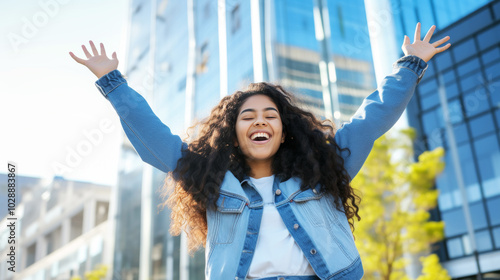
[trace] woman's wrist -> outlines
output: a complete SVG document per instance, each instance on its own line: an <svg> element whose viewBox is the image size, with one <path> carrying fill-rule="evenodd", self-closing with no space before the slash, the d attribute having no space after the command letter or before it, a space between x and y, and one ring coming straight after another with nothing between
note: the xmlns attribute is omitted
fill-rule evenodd
<svg viewBox="0 0 500 280"><path fill-rule="evenodd" d="M418 79L417 83L421 80L424 74L428 67L428 64L421 58L417 56L413 55L404 55L406 56L402 57L395 62L393 66L396 68L397 67L402 67L407 68L414 72L418 77Z"/></svg>
<svg viewBox="0 0 500 280"><path fill-rule="evenodd" d="M95 83L96 86L104 97L105 97L112 91L121 84L126 83L126 81L124 77L119 70L115 69L107 73L97 80Z"/></svg>
<svg viewBox="0 0 500 280"><path fill-rule="evenodd" d="M100 79L104 76L110 73L115 70L116 70L118 69L114 69L110 70L100 71L95 73L98 79Z"/></svg>

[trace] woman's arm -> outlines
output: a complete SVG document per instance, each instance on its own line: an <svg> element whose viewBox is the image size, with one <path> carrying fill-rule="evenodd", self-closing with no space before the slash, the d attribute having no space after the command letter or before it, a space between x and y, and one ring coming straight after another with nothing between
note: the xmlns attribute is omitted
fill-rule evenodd
<svg viewBox="0 0 500 280"><path fill-rule="evenodd" d="M364 99L363 103L358 109L349 122L344 124L336 133L334 138L340 148L349 148L350 152L344 151L340 153L344 160L344 166L352 179L361 168L365 161L373 146L374 141L390 129L397 121L403 112L411 98L418 80L424 72L427 66L425 62L419 58L414 56L405 56L397 61L394 65L394 69L393 74L386 76L379 86L377 90Z"/></svg>
<svg viewBox="0 0 500 280"><path fill-rule="evenodd" d="M144 162L146 162L166 173L175 169L178 160L181 156L181 147L187 148L187 144L182 142L179 136L172 134L170 130L154 113L144 98L129 86L118 70L114 70L99 79L95 84L101 92L110 102L118 114L123 128L128 138Z"/></svg>
<svg viewBox="0 0 500 280"><path fill-rule="evenodd" d="M127 82L116 68L118 64L116 57L116 53L113 53L113 59L107 59L103 44L101 44L101 55L99 55L92 41L90 41L93 51L93 57L86 49L84 45L82 47L88 59L86 60L78 58L72 53L69 54L78 62L86 66L99 78L96 85L105 98L108 99L118 114L123 128L127 136L142 159L144 161L164 172L172 171L176 167L177 161L181 156L181 148L187 147L187 144L182 142L179 136L172 134L170 130L154 113L144 98L134 90L128 86Z"/></svg>
<svg viewBox="0 0 500 280"><path fill-rule="evenodd" d="M420 40L420 24L418 22L415 33L415 40L413 44L410 44L410 39L406 35L402 48L406 56L397 61L394 65L393 73L385 77L379 86L377 90L367 97L352 118L350 122L343 125L336 133L334 138L340 148L349 148L350 152L345 151L340 153L344 160L344 165L351 178L354 178L364 163L373 146L374 141L389 130L396 122L403 112L410 100L417 84L423 75L427 66L427 62L437 53L444 51L449 48L450 43L443 47L437 48L450 39L448 36L432 44L429 43L436 26L432 26L423 40Z"/></svg>

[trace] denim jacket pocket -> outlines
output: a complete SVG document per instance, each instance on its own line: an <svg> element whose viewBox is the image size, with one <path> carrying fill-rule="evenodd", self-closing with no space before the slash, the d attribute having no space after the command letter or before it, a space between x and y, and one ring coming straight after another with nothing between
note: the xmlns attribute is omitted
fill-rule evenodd
<svg viewBox="0 0 500 280"><path fill-rule="evenodd" d="M213 227L213 234L211 237L211 241L215 244L228 244L233 242L234 237L237 226L246 203L243 199L221 193L217 201L217 209L212 217L209 221L209 227Z"/></svg>
<svg viewBox="0 0 500 280"><path fill-rule="evenodd" d="M323 193L319 191L318 192L316 187L315 189L308 189L300 192L292 198L296 202L304 202L310 200L319 200L323 195Z"/></svg>
<svg viewBox="0 0 500 280"><path fill-rule="evenodd" d="M305 213L307 218L314 226L324 226L325 222L320 205L320 200L323 195L323 193L317 191L312 189L308 189L301 192L296 195L293 200L296 204L299 211Z"/></svg>

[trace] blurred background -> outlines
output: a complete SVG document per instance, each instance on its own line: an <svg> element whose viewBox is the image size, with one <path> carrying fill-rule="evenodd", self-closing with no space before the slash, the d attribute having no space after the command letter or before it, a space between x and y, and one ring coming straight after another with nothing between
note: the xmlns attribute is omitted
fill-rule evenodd
<svg viewBox="0 0 500 280"><path fill-rule="evenodd" d="M279 82L297 95L300 105L322 118L334 119L338 127L349 120L363 100L392 69L392 64L403 54L400 48L405 34L412 38L417 21L422 23L422 38L433 23L438 27L432 41L451 35L452 49L433 58L397 128L414 127L418 135L413 147L415 158L427 150L444 147L446 168L436 179L435 188L439 190L438 207L429 211L432 220L445 222L444 238L428 250L436 254L452 279L500 279L500 0L188 0L184 1L150 0L107 1L49 0L8 1L0 1L0 85L2 99L0 113L3 131L0 138L1 158L5 168L0 171L0 219L0 279L70 279L104 267L103 279L204 279L204 250L192 256L187 255L184 237L169 235L169 210L161 208L159 190L164 184L165 174L143 163L122 131L119 119L111 106L95 87L96 77L83 66L73 61L68 51L85 58L80 46L91 40L105 45L108 55L116 50L120 62L118 69L127 76L129 85L144 96L160 119L183 138L188 126L207 115L220 98L255 81ZM16 208L13 214L8 207L8 162L16 166ZM9 272L10 235L9 218L16 218L16 272ZM416 278L415 269L407 268L409 277Z"/></svg>

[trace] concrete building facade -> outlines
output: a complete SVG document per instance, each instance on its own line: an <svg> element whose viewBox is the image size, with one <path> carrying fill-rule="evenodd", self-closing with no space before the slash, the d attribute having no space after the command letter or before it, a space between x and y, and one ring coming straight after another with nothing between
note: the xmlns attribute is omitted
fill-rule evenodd
<svg viewBox="0 0 500 280"><path fill-rule="evenodd" d="M55 177L52 182L42 181L23 193L23 200L16 208L16 223L18 227L16 231L16 273L7 270L7 256L10 246L7 239L10 234L8 227L2 227L0 234L0 248L1 256L0 273L1 279L45 280L52 279L69 279L73 276L79 275L83 278L84 273L93 270L96 265L110 263L111 259L112 234L108 218L109 209L110 187L82 182L68 181L60 177ZM1 225L7 224L9 216L4 216Z"/></svg>

